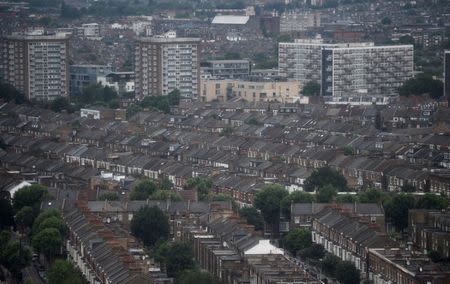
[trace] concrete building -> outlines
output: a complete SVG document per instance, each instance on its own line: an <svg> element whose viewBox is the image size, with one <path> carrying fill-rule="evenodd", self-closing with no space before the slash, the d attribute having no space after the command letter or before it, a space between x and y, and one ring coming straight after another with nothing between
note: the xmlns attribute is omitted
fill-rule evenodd
<svg viewBox="0 0 450 284"><path fill-rule="evenodd" d="M445 50L444 53L444 94L448 99L450 102L450 50Z"/></svg>
<svg viewBox="0 0 450 284"><path fill-rule="evenodd" d="M323 43L323 40L319 39L296 39L294 43L283 42L279 43L279 54L278 61L279 75L291 79L297 80L303 85L311 81L321 82L321 78L322 54L322 50L327 47L339 47L339 44L329 44Z"/></svg>
<svg viewBox="0 0 450 284"><path fill-rule="evenodd" d="M406 81L413 77L414 66L413 45L398 45L396 46L357 46L326 48L322 51L322 94L325 98L325 102L340 104L388 104L390 97L398 96L398 88Z"/></svg>
<svg viewBox="0 0 450 284"><path fill-rule="evenodd" d="M231 98L241 98L250 102L287 102L289 103L294 102L299 99L300 85L298 82L290 81L260 81L238 80L227 79L227 80L207 79L201 81L201 87L200 100L208 102L211 101L226 101Z"/></svg>
<svg viewBox="0 0 450 284"><path fill-rule="evenodd" d="M280 33L299 32L305 31L309 28L316 28L320 27L321 22L320 13L316 13L306 12L302 13L291 12L285 13L280 17Z"/></svg>
<svg viewBox="0 0 450 284"><path fill-rule="evenodd" d="M79 28L78 29L78 35L81 37L89 38L93 39L100 38L100 27L98 23L88 23L84 24L81 24L83 25Z"/></svg>
<svg viewBox="0 0 450 284"><path fill-rule="evenodd" d="M126 93L130 93L135 91L134 72L111 72L102 76L98 76L97 81L99 83L103 85L103 86L107 86L112 88L117 92L121 94Z"/></svg>
<svg viewBox="0 0 450 284"><path fill-rule="evenodd" d="M24 94L29 100L52 100L58 97L64 97L68 95L69 84L68 81L68 53L69 37L65 34L56 34L48 35L40 32L29 34L17 34L5 37L0 42L0 76L4 82L13 85L16 89Z"/></svg>
<svg viewBox="0 0 450 284"><path fill-rule="evenodd" d="M250 61L247 59L243 59L241 60L210 60L206 62L205 66L202 67L203 71L208 73L215 77L222 78L238 78L248 76L250 75L251 65Z"/></svg>
<svg viewBox="0 0 450 284"><path fill-rule="evenodd" d="M70 82L69 80L70 91L70 95L77 95L81 94L82 90L88 86L97 83L98 76L105 76L110 73L113 72L113 68L111 66L103 65L69 65L69 74Z"/></svg>
<svg viewBox="0 0 450 284"><path fill-rule="evenodd" d="M136 94L138 97L166 95L175 89L179 90L182 97L193 98L198 96L198 86L200 82L199 57L200 48L199 47L200 39L196 38L156 37L141 38L137 41L135 49L135 76Z"/></svg>
<svg viewBox="0 0 450 284"><path fill-rule="evenodd" d="M399 87L407 80L413 77L413 45L377 46L370 42L362 43L326 44L320 39L312 40L297 40L293 43L279 43L279 75L291 79L297 80L303 85L312 80L322 84L322 93L327 103L342 104L386 104L392 96L397 96Z"/></svg>

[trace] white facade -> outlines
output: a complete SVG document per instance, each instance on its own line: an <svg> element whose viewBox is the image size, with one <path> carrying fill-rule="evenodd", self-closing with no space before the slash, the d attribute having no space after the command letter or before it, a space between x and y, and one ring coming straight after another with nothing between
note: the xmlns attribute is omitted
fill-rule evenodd
<svg viewBox="0 0 450 284"><path fill-rule="evenodd" d="M280 18L280 31L281 33L305 31L309 28L316 28L321 26L321 20L320 13L312 13L308 12L302 13L297 13L284 13Z"/></svg>
<svg viewBox="0 0 450 284"><path fill-rule="evenodd" d="M100 119L100 112L99 110L91 109L80 109L80 117L89 117L95 119Z"/></svg>
<svg viewBox="0 0 450 284"><path fill-rule="evenodd" d="M95 23L88 23L86 24L82 24L81 29L81 36L83 36L89 38L99 38L100 36L100 28L99 24Z"/></svg>

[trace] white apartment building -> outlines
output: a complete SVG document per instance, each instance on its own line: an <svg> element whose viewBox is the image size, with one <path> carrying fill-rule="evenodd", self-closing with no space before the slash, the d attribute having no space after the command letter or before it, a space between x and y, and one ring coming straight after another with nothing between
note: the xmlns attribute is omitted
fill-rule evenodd
<svg viewBox="0 0 450 284"><path fill-rule="evenodd" d="M388 103L393 96L397 96L399 87L407 80L413 77L413 45L385 46L375 46L373 42L328 44L319 39L313 40L297 40L292 43L279 43L279 75L299 81L303 86L312 80L322 85L322 93L327 103L349 104L369 104L373 103L382 104Z"/></svg>
<svg viewBox="0 0 450 284"><path fill-rule="evenodd" d="M372 46L325 48L322 53L322 93L327 103L336 104L385 104L389 103L391 99L398 96L398 89L405 82L413 77L414 68L413 49L413 45L397 45L395 46Z"/></svg>
<svg viewBox="0 0 450 284"><path fill-rule="evenodd" d="M136 95L140 97L151 96L166 95L175 89L179 90L182 97L193 98L198 96L198 90L200 75L199 58L200 46L199 48L200 39L196 38L177 38L172 36L164 37L155 37L141 38L137 41L135 49L135 85Z"/></svg>

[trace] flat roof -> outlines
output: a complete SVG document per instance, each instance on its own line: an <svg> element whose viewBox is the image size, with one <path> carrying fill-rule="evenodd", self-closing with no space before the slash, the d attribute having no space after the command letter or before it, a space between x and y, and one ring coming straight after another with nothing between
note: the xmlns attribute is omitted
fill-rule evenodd
<svg viewBox="0 0 450 284"><path fill-rule="evenodd" d="M200 42L200 38L174 38L154 37L141 37L137 40L140 42L159 43L176 43L195 42Z"/></svg>
<svg viewBox="0 0 450 284"><path fill-rule="evenodd" d="M243 25L247 23L249 19L249 16L244 16L226 15L218 15L217 17L216 15L212 21L212 24L224 24L239 25Z"/></svg>

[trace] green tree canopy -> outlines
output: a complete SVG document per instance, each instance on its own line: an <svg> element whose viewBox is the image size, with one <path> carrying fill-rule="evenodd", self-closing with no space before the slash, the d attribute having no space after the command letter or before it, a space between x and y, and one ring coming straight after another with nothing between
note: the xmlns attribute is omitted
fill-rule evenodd
<svg viewBox="0 0 450 284"><path fill-rule="evenodd" d="M0 82L0 98L8 102L13 101L17 104L22 104L28 102L27 98L15 88L11 85Z"/></svg>
<svg viewBox="0 0 450 284"><path fill-rule="evenodd" d="M41 185L35 185L27 186L20 189L14 194L13 201L13 206L15 210L19 211L22 207L27 206L31 207L38 212L41 202L45 199L48 194L47 188Z"/></svg>
<svg viewBox="0 0 450 284"><path fill-rule="evenodd" d="M280 215L281 211L281 205L282 201L289 193L281 185L275 184L270 184L272 185L267 185L260 191L256 193L254 200L254 206L261 211L262 214L265 221L272 226L273 233L278 232L276 226L279 222Z"/></svg>
<svg viewBox="0 0 450 284"><path fill-rule="evenodd" d="M399 89L399 94L402 96L418 95L429 94L431 98L435 99L439 99L443 94L443 85L442 81L433 79L430 75L423 74L409 80L404 83Z"/></svg>
<svg viewBox="0 0 450 284"><path fill-rule="evenodd" d="M310 81L306 83L303 88L302 93L305 96L319 96L321 91L321 87L319 83L315 81Z"/></svg>
<svg viewBox="0 0 450 284"><path fill-rule="evenodd" d="M339 258L331 254L327 253L324 258L321 264L323 271L329 275L334 277L335 275L336 268L340 260Z"/></svg>
<svg viewBox="0 0 450 284"><path fill-rule="evenodd" d="M55 260L51 266L47 273L48 281L49 284L84 284L83 278L80 272L75 268L73 264L65 260Z"/></svg>
<svg viewBox="0 0 450 284"><path fill-rule="evenodd" d="M218 281L219 280L214 278L211 274L207 272L203 272L196 270L184 270L176 279L175 283L178 284L212 284L221 283Z"/></svg>
<svg viewBox="0 0 450 284"><path fill-rule="evenodd" d="M179 242L173 242L169 247L167 251L167 255L165 257L165 264L167 275L170 277L175 277L181 273L185 270L189 270L195 268L194 258L192 248L189 243Z"/></svg>
<svg viewBox="0 0 450 284"><path fill-rule="evenodd" d="M343 284L349 284L360 283L360 274L359 270L355 267L353 263L349 261L339 261L336 267L335 275L339 282Z"/></svg>
<svg viewBox="0 0 450 284"><path fill-rule="evenodd" d="M304 191L311 192L315 190L323 187L327 185L331 185L339 191L346 191L348 190L347 186L347 182L345 178L342 174L335 170L327 166L314 171L305 181L304 186Z"/></svg>
<svg viewBox="0 0 450 284"><path fill-rule="evenodd" d="M135 186L129 196L131 200L144 200L148 199L150 195L151 195L156 191L158 190L157 184L150 180L143 180Z"/></svg>
<svg viewBox="0 0 450 284"><path fill-rule="evenodd" d="M440 210L444 209L448 207L448 199L445 197L436 195L431 193L428 193L418 199L415 207L419 209L433 209Z"/></svg>
<svg viewBox="0 0 450 284"><path fill-rule="evenodd" d="M98 198L98 200L104 201L105 200L111 201L115 201L119 200L119 194L116 192L108 192L101 194Z"/></svg>
<svg viewBox="0 0 450 284"><path fill-rule="evenodd" d="M264 228L264 220L260 212L254 207L244 207L239 210L239 212L240 216L246 219L248 223L254 226L256 231L257 230L263 230Z"/></svg>
<svg viewBox="0 0 450 284"><path fill-rule="evenodd" d="M315 260L323 258L325 254L325 250L323 246L319 244L314 244L314 242L311 246L304 249L300 250L299 255L304 258L313 259Z"/></svg>
<svg viewBox="0 0 450 284"><path fill-rule="evenodd" d="M16 221L17 225L21 227L23 229L27 228L31 228L35 218L35 212L33 208L28 206L24 206L17 212L16 217Z"/></svg>
<svg viewBox="0 0 450 284"><path fill-rule="evenodd" d="M408 210L415 208L415 200L413 196L408 194L403 193L399 193L392 198L385 201L384 206L385 210L386 218L390 220L395 227L399 230L405 229L408 225Z"/></svg>
<svg viewBox="0 0 450 284"><path fill-rule="evenodd" d="M374 189L369 189L358 193L357 197L359 202L362 203L382 203L385 197L385 195L382 191Z"/></svg>
<svg viewBox="0 0 450 284"><path fill-rule="evenodd" d="M166 240L169 235L169 223L167 218L162 210L155 206L153 207L145 206L135 213L132 220L130 225L132 233L138 238L147 246L152 246L159 240Z"/></svg>
<svg viewBox="0 0 450 284"><path fill-rule="evenodd" d="M31 261L31 250L27 247L25 245L21 244L17 241L11 241L6 244L4 250L1 254L1 264L11 272L13 276L17 278L21 270L29 265Z"/></svg>
<svg viewBox="0 0 450 284"><path fill-rule="evenodd" d="M353 203L357 201L357 197L356 195L346 194L344 195L337 195L336 198L336 202L339 203Z"/></svg>
<svg viewBox="0 0 450 284"><path fill-rule="evenodd" d="M332 201L335 196L337 196L337 191L335 187L330 184L328 184L318 189L320 190L317 191L316 198L317 202L324 203L328 203Z"/></svg>
<svg viewBox="0 0 450 284"><path fill-rule="evenodd" d="M284 241L285 246L287 250L293 254L295 256L300 251L305 249L309 247L311 247L312 243L311 233L309 230L297 228L293 230L292 230L285 236Z"/></svg>
<svg viewBox="0 0 450 284"><path fill-rule="evenodd" d="M36 233L39 231L39 227L42 222L46 219L52 217L56 217L61 218L61 216L58 210L56 209L50 209L45 211L44 211L39 214L34 221L33 226L33 232Z"/></svg>
<svg viewBox="0 0 450 284"><path fill-rule="evenodd" d="M14 225L14 213L13 209L9 200L5 198L0 198L0 230L2 230L10 227Z"/></svg>
<svg viewBox="0 0 450 284"><path fill-rule="evenodd" d="M68 233L68 228L65 222L60 217L54 216L52 216L45 219L39 224L38 228L38 232L40 232L46 229L50 228L54 228L58 230L63 237L67 235Z"/></svg>
<svg viewBox="0 0 450 284"><path fill-rule="evenodd" d="M195 177L193 178L189 178L186 183L185 186L186 189L195 190L197 191L199 200L206 200L211 189L212 189L213 183L211 179L210 178L200 177Z"/></svg>
<svg viewBox="0 0 450 284"><path fill-rule="evenodd" d="M40 252L44 254L47 258L51 260L55 255L59 254L63 241L62 237L58 229L54 228L46 228L36 234L32 238L32 244L35 249Z"/></svg>
<svg viewBox="0 0 450 284"><path fill-rule="evenodd" d="M72 112L75 110L72 106L67 98L63 97L57 97L59 98L55 98L50 104L50 109L55 112L60 112L64 110L69 111L67 112Z"/></svg>
<svg viewBox="0 0 450 284"><path fill-rule="evenodd" d="M115 100L119 97L115 90L108 86L102 86L99 82L98 84L94 84L87 87L82 91L81 95L74 98L80 103L84 105L89 104L99 104L103 105Z"/></svg>

